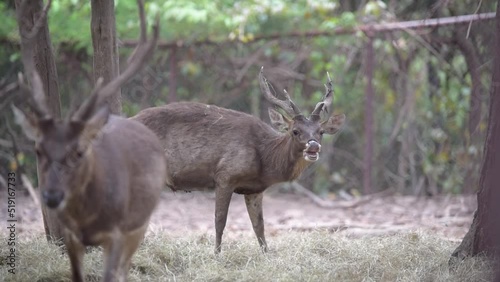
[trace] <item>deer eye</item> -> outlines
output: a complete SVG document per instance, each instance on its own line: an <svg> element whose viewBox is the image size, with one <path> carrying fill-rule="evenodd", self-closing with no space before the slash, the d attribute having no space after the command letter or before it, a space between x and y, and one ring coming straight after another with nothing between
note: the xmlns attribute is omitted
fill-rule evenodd
<svg viewBox="0 0 500 282"><path fill-rule="evenodd" d="M84 152L80 150L76 150L76 153L75 153L78 158L81 158L83 156Z"/></svg>
<svg viewBox="0 0 500 282"><path fill-rule="evenodd" d="M295 129L292 131L293 135L297 136L301 133L296 129Z"/></svg>
<svg viewBox="0 0 500 282"><path fill-rule="evenodd" d="M324 130L320 130L319 133L321 136L326 132Z"/></svg>

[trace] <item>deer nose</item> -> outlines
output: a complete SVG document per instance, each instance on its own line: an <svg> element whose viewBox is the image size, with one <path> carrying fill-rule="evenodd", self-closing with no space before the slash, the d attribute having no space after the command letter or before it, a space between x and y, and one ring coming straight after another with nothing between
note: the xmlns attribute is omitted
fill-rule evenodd
<svg viewBox="0 0 500 282"><path fill-rule="evenodd" d="M62 201L64 196L64 192L62 191L50 190L48 191L43 191L42 194L42 198L44 202L48 207L53 209L58 207L59 205Z"/></svg>
<svg viewBox="0 0 500 282"><path fill-rule="evenodd" d="M321 146L317 141L313 140L309 140L307 144L306 145L306 151L310 152L314 152L315 153L320 152L321 148Z"/></svg>

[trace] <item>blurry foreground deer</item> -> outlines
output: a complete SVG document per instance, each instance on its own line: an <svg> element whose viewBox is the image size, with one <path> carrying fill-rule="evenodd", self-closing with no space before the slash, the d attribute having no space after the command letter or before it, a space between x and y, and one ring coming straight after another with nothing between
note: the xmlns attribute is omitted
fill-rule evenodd
<svg viewBox="0 0 500 282"><path fill-rule="evenodd" d="M36 152L40 166L40 187L42 203L48 207L57 211L57 215L66 230L64 240L71 263L73 281L84 281L82 270L82 261L86 246L102 246L104 250L105 265L103 281L121 281L126 280L132 256L142 240L148 226L150 217L159 199L160 192L165 183L166 165L162 147L156 135L141 123L110 114L105 99L117 91L121 85L133 76L152 53L158 37L158 22L154 27L153 39L146 41L144 12L142 1L138 1L141 21L141 40L123 74L102 87L102 79L98 80L92 95L65 120L54 119L50 114L45 99L42 82L35 68L33 60L33 50L23 50L23 61L26 75L30 78L31 89L22 83L24 88L31 92L34 102L30 103L31 113L13 107L17 119L27 136L35 142ZM20 30L23 35L29 31Z"/></svg>

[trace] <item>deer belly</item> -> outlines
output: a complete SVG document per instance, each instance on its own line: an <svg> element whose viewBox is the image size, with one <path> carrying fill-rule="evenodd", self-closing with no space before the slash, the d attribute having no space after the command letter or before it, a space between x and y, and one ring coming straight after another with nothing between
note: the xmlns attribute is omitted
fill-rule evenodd
<svg viewBox="0 0 500 282"><path fill-rule="evenodd" d="M213 178L205 176L201 173L194 171L190 172L186 172L175 174L171 178L172 185L168 185L174 192L179 190L184 191L191 191L212 190L216 187Z"/></svg>
<svg viewBox="0 0 500 282"><path fill-rule="evenodd" d="M105 232L94 234L90 234L86 232L82 232L81 241L81 243L85 246L96 246L100 245L110 237L110 233L109 232Z"/></svg>
<svg viewBox="0 0 500 282"><path fill-rule="evenodd" d="M258 186L256 187L240 187L235 189L234 192L234 193L246 195L249 194L254 194L263 192L267 187L262 186Z"/></svg>

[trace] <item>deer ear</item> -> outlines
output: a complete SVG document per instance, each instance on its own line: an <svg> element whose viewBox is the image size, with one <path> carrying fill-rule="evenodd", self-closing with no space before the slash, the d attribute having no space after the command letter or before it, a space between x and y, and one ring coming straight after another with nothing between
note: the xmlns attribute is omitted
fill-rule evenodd
<svg viewBox="0 0 500 282"><path fill-rule="evenodd" d="M268 109L268 110L271 123L272 126L280 131L284 131L288 130L290 124L290 120L283 115L277 111L271 108Z"/></svg>
<svg viewBox="0 0 500 282"><path fill-rule="evenodd" d="M345 114L339 114L331 116L327 121L322 122L321 126L327 135L328 134L334 134L340 130L344 124L346 118Z"/></svg>
<svg viewBox="0 0 500 282"><path fill-rule="evenodd" d="M82 137L86 140L91 140L95 138L96 136L102 129L105 126L109 119L110 113L109 107L107 105L103 105L97 110L89 120L85 123L85 127L83 130Z"/></svg>
<svg viewBox="0 0 500 282"><path fill-rule="evenodd" d="M36 142L40 141L41 137L41 131L39 127L38 121L34 116L23 111L18 108L14 105L12 104L11 106L14 114L15 120L16 123L20 125L25 135L30 139Z"/></svg>

